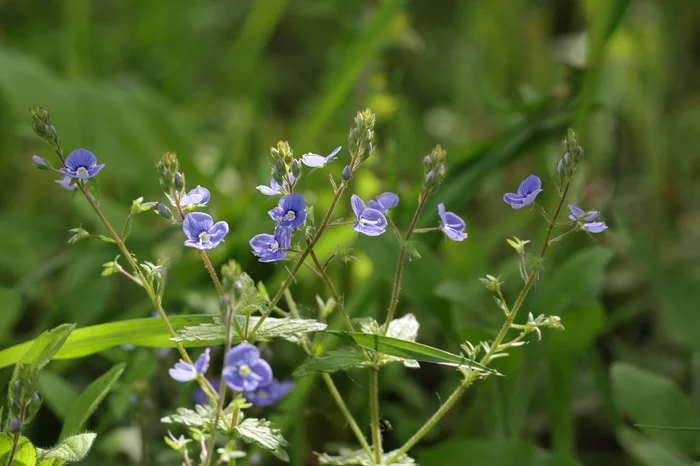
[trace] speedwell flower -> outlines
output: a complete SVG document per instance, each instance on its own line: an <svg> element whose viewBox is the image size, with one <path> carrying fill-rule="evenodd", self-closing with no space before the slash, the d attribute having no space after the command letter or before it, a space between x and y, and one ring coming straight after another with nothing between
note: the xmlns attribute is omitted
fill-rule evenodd
<svg viewBox="0 0 700 466"><path fill-rule="evenodd" d="M204 374L208 368L210 360L210 349L206 348L204 352L198 357L194 364L188 363L181 359L180 361L175 364L173 368L169 369L170 376L175 380L181 382L187 382L195 379L198 374Z"/></svg>
<svg viewBox="0 0 700 466"><path fill-rule="evenodd" d="M272 372L271 368L267 362L260 358L260 353L257 347L248 343L241 343L227 352L224 358L224 368L222 372L222 377L228 387L235 391L254 391L259 387L268 385L272 380Z"/></svg>
<svg viewBox="0 0 700 466"><path fill-rule="evenodd" d="M283 188L288 191L289 189L289 181L285 180L282 187L274 178L271 178L269 186L265 185L260 185L255 188L264 195L271 196L280 194L283 192ZM290 173L288 175L293 184L296 178Z"/></svg>
<svg viewBox="0 0 700 466"><path fill-rule="evenodd" d="M73 182L73 178L69 177L71 176L65 175L62 179L58 180L55 180L55 182L65 189L69 190L73 190L77 187L76 186Z"/></svg>
<svg viewBox="0 0 700 466"><path fill-rule="evenodd" d="M198 186L181 197L180 202L180 206L183 208L190 207L197 207L206 205L210 199L210 193L208 189L200 186ZM176 203L171 199L171 204L176 207Z"/></svg>
<svg viewBox="0 0 700 466"><path fill-rule="evenodd" d="M389 210L397 206L399 202L399 198L398 195L390 192L386 192L379 195L374 199L368 202L368 207L372 208L381 212L385 213Z"/></svg>
<svg viewBox="0 0 700 466"><path fill-rule="evenodd" d="M384 233L387 225L387 221L383 213L371 207L366 207L364 203L359 196L353 194L351 198L351 205L357 220L357 222L353 225L353 229L358 232L370 236L377 236Z"/></svg>
<svg viewBox="0 0 700 466"><path fill-rule="evenodd" d="M73 178L86 179L94 177L106 164L97 164L97 159L93 153L85 149L77 149L69 154L65 160L65 167L60 168L59 170L62 174L67 175Z"/></svg>
<svg viewBox="0 0 700 466"><path fill-rule="evenodd" d="M450 240L457 241L461 241L469 236L463 232L466 226L464 220L452 212L446 212L444 204L442 203L438 205L438 211L441 221L441 229Z"/></svg>
<svg viewBox="0 0 700 466"><path fill-rule="evenodd" d="M269 406L276 403L293 390L294 384L292 381L287 380L280 382L274 378L270 383L264 386L258 386L258 388L252 391L247 391L243 393L244 398L255 406Z"/></svg>
<svg viewBox="0 0 700 466"><path fill-rule="evenodd" d="M605 223L601 221L597 221L600 216L600 212L596 211L585 212L584 210L574 205L569 204L568 206L571 212L569 219L578 222L584 230L593 233L599 233L608 228Z"/></svg>
<svg viewBox="0 0 700 466"><path fill-rule="evenodd" d="M284 250L290 248L292 233L290 227L286 227L282 225L278 225L275 229L274 235L264 234L257 235L251 239L249 243L251 247L253 254L258 257L260 262L271 262L281 260L285 258L287 254Z"/></svg>
<svg viewBox="0 0 700 466"><path fill-rule="evenodd" d="M211 249L219 245L228 232L229 228L227 223L223 221L215 223L210 215L200 212L194 212L187 214L183 222L183 230L188 238L185 242L185 246L192 247L202 250L206 250Z"/></svg>
<svg viewBox="0 0 700 466"><path fill-rule="evenodd" d="M506 193L503 198L505 202L515 209L519 209L531 204L542 190L541 187L542 184L540 178L534 175L530 175L519 186L517 193Z"/></svg>
<svg viewBox="0 0 700 466"><path fill-rule="evenodd" d="M306 218L305 201L301 195L296 193L291 193L282 197L279 202L278 206L268 212L271 218L283 226L294 228L296 228L303 224Z"/></svg>
<svg viewBox="0 0 700 466"><path fill-rule="evenodd" d="M342 146L339 146L329 155L325 157L317 154L311 153L304 154L301 159L304 164L309 167L314 168L322 167L328 163L332 161L332 160L342 148Z"/></svg>

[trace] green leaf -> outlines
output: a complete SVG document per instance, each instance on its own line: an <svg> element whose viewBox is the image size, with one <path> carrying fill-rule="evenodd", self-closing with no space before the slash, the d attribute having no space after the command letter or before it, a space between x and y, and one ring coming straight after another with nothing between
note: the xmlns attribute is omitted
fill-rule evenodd
<svg viewBox="0 0 700 466"><path fill-rule="evenodd" d="M418 343L385 336L352 332L341 332L333 331L328 333L351 341L366 349L396 357L424 362L441 364L455 366L463 366L493 374L500 375L497 371L458 355L422 344Z"/></svg>
<svg viewBox="0 0 700 466"><path fill-rule="evenodd" d="M161 418L161 423L171 423L184 425L190 427L194 427L205 428L209 431L209 426L215 416L213 408L209 405L204 406L197 404L194 410L186 408L177 408L176 413ZM226 433L230 432L230 426L234 417L232 412L224 412L220 418L218 426L220 431Z"/></svg>
<svg viewBox="0 0 700 466"><path fill-rule="evenodd" d="M270 421L263 419L247 418L237 425L235 429L243 440L248 443L252 443L271 451L275 456L284 461L289 461L289 457L283 448L289 445L282 435L280 429L274 428Z"/></svg>
<svg viewBox="0 0 700 466"><path fill-rule="evenodd" d="M614 363L611 369L611 375L614 395L617 406L638 424L676 426L696 426L700 423L694 412L691 404L679 388L670 380L664 377L635 367L627 363ZM675 451L688 456L693 456L698 434L692 432L674 431L649 428L641 428L648 436Z"/></svg>
<svg viewBox="0 0 700 466"><path fill-rule="evenodd" d="M692 463L687 459L682 458L675 452L669 449L662 444L630 428L624 427L618 430L617 435L618 439L625 450L642 464L648 466L687 466Z"/></svg>
<svg viewBox="0 0 700 466"><path fill-rule="evenodd" d="M21 436L18 445L12 464L12 466L35 466L37 462L37 456L35 448L27 438ZM12 447L14 437L8 433L0 433L0 464L3 465L7 464Z"/></svg>
<svg viewBox="0 0 700 466"><path fill-rule="evenodd" d="M93 433L83 433L66 438L57 445L50 449L38 449L38 458L42 460L47 459L54 459L66 462L75 462L82 461L88 454L97 435Z"/></svg>
<svg viewBox="0 0 700 466"><path fill-rule="evenodd" d="M42 371L38 382L40 393L43 399L44 404L48 406L61 420L65 420L69 413L69 409L72 403L78 398L79 394L75 388L64 378L54 372L47 370Z"/></svg>
<svg viewBox="0 0 700 466"><path fill-rule="evenodd" d="M294 377L304 377L319 372L324 372L331 373L340 370L347 370L364 366L367 361L362 354L354 348L342 348L342 349L330 351L317 359L309 359L296 368L293 374Z"/></svg>
<svg viewBox="0 0 700 466"><path fill-rule="evenodd" d="M169 340L170 335L166 326L160 318L142 318L109 323L82 328L73 331L58 352L54 355L54 359L70 359L90 355L118 345L127 344L150 347L174 347L175 343ZM17 345L0 351L0 368L9 366L18 362L33 344L35 340ZM213 322L216 315L200 315L171 316L169 319L175 330L180 330L186 327ZM187 347L196 347L205 346L217 341L183 343Z"/></svg>
<svg viewBox="0 0 700 466"><path fill-rule="evenodd" d="M21 357L18 362L20 364L28 364L33 366L40 370L52 359L64 344L75 327L75 324L63 324L53 329L45 332L32 342L28 349ZM0 354L1 359L3 354Z"/></svg>
<svg viewBox="0 0 700 466"><path fill-rule="evenodd" d="M81 431L84 425L97 408L100 402L104 399L121 375L126 365L122 363L116 365L89 385L71 405L68 416L64 422L63 427L59 438L64 439Z"/></svg>
<svg viewBox="0 0 700 466"><path fill-rule="evenodd" d="M49 458L51 459L46 459L39 461L38 466L61 466L65 464L65 462L61 460L53 458Z"/></svg>
<svg viewBox="0 0 700 466"><path fill-rule="evenodd" d="M21 310L22 309L20 296L10 288L0 287L0 303L2 303L2 319L0 319L0 341L7 341L6 338L13 328L15 323L20 316Z"/></svg>
<svg viewBox="0 0 700 466"><path fill-rule="evenodd" d="M345 448L339 448L339 455L331 455L324 453L318 455L319 463L322 464L335 466L350 465L371 466L375 465L374 461L368 457L366 452L361 449L357 450L353 450ZM415 460L403 453L392 465L401 466L412 465L416 464ZM388 459L393 457L397 450L384 453L384 459ZM452 464L451 463L436 463L434 464Z"/></svg>
<svg viewBox="0 0 700 466"><path fill-rule="evenodd" d="M575 466L579 463L572 460L560 458L549 452L523 442L510 440L472 439L453 439L432 447L421 449L418 454L419 464L432 465L464 465L525 466Z"/></svg>
<svg viewBox="0 0 700 466"><path fill-rule="evenodd" d="M276 318L267 317L255 335L256 341L269 341L275 338L282 338L292 342L298 342L304 332L324 331L328 325L317 321L309 319ZM171 339L180 342L223 342L225 337L225 330L223 326L217 323L209 323L195 326L188 326L178 332L178 337ZM250 317L249 327L253 329L261 317ZM242 342L242 337L234 333L231 340L234 344ZM235 316L241 328L245 325L245 316Z"/></svg>

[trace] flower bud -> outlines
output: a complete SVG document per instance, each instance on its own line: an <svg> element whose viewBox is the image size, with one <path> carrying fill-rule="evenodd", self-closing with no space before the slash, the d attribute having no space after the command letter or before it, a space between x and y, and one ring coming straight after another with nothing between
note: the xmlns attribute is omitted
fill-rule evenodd
<svg viewBox="0 0 700 466"><path fill-rule="evenodd" d="M345 166L341 173L341 177L342 181L347 183L352 177L352 171L349 165L348 165L346 166Z"/></svg>
<svg viewBox="0 0 700 466"><path fill-rule="evenodd" d="M12 418L10 422L10 426L9 431L10 433L14 434L20 431L21 429L21 425L20 421L16 418Z"/></svg>
<svg viewBox="0 0 700 466"><path fill-rule="evenodd" d="M429 155L426 155L423 162L424 164L424 169L426 174L431 170L432 166L432 161Z"/></svg>
<svg viewBox="0 0 700 466"><path fill-rule="evenodd" d="M184 175L180 172L179 171L175 173L174 178L174 186L177 191L182 192L184 191L185 187L185 179Z"/></svg>
<svg viewBox="0 0 700 466"><path fill-rule="evenodd" d="M43 158L36 155L32 155L32 160L36 168L43 170L49 170L52 168L50 164Z"/></svg>
<svg viewBox="0 0 700 466"><path fill-rule="evenodd" d="M298 178L301 174L301 165L298 160L299 159L294 159L292 162L292 173L295 178Z"/></svg>
<svg viewBox="0 0 700 466"><path fill-rule="evenodd" d="M370 129L367 129L365 132L363 140L367 143L370 142L372 133Z"/></svg>
<svg viewBox="0 0 700 466"><path fill-rule="evenodd" d="M273 170L272 174L273 178L280 186L284 186L285 178L287 174L287 168L285 163L280 159L278 159Z"/></svg>
<svg viewBox="0 0 700 466"><path fill-rule="evenodd" d="M157 206L156 213L164 218L168 219L172 219L174 217L173 216L170 210L166 205L161 202L159 202Z"/></svg>

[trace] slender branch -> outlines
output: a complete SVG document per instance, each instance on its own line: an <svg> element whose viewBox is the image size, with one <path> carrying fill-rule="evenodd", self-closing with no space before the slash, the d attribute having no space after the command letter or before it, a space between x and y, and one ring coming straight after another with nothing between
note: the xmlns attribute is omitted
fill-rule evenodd
<svg viewBox="0 0 700 466"><path fill-rule="evenodd" d="M370 408L372 439L375 464L379 465L382 464L382 443L380 422L379 413L379 404L378 385L379 369L375 367L369 369L369 376Z"/></svg>
<svg viewBox="0 0 700 466"><path fill-rule="evenodd" d="M481 374L474 369L466 371L466 377L445 402L411 438L387 461L386 465L396 462L400 456L406 453L428 432L436 425L455 403L464 392L476 379ZM504 324L491 345L489 350L479 362L483 365L488 365L510 329L529 291L537 276L537 268L530 272L526 282L516 300ZM548 226L539 256L543 258L549 246L549 239L567 195L570 184L569 180L565 185L551 221Z"/></svg>
<svg viewBox="0 0 700 466"><path fill-rule="evenodd" d="M217 274L206 252L207 251L202 250L200 255L202 259L205 264L211 278L221 298L224 294L224 291L220 282Z"/></svg>
<svg viewBox="0 0 700 466"><path fill-rule="evenodd" d="M440 227L430 227L428 228L420 228L414 229L413 233L422 233L440 230Z"/></svg>
<svg viewBox="0 0 700 466"><path fill-rule="evenodd" d="M349 410L331 377L328 373L322 373L322 378L326 384L333 398L341 411L364 451L366 452L369 458L373 458L372 450L360 428Z"/></svg>
<svg viewBox="0 0 700 466"><path fill-rule="evenodd" d="M394 218L389 217L389 222L396 237L401 243L402 240L402 236L396 224L393 219Z"/></svg>
<svg viewBox="0 0 700 466"><path fill-rule="evenodd" d="M140 280L135 277L125 270L123 268L119 267L118 269L119 273L120 273L128 278L138 285L143 287L143 285Z"/></svg>
<svg viewBox="0 0 700 466"><path fill-rule="evenodd" d="M553 244L559 241L568 235L576 231L576 227L574 227L566 232L548 241L549 245Z"/></svg>
<svg viewBox="0 0 700 466"><path fill-rule="evenodd" d="M24 415L26 406L24 403L20 406L20 410L18 416L18 420L20 424L20 428L14 435L11 449L9 453L7 462L5 466L12 466L13 464L14 458L17 452L18 447L21 436L21 427L24 423Z"/></svg>
<svg viewBox="0 0 700 466"><path fill-rule="evenodd" d="M403 243L400 248L392 294L391 301L383 329L384 335L388 329L388 327L394 316L398 302L403 269L403 264L406 251L406 247ZM404 243L409 241L417 223L429 194L425 191L421 196L413 218L408 230L404 238Z"/></svg>
<svg viewBox="0 0 700 466"><path fill-rule="evenodd" d="M326 273L315 252L311 250L310 254L317 268L322 279L330 291L332 296L340 310L345 324L349 331L354 331L354 327L350 319L345 310L343 303L332 282Z"/></svg>
<svg viewBox="0 0 700 466"><path fill-rule="evenodd" d="M357 222L351 221L346 221L342 222L334 222L328 225L329 227L340 226L354 225Z"/></svg>

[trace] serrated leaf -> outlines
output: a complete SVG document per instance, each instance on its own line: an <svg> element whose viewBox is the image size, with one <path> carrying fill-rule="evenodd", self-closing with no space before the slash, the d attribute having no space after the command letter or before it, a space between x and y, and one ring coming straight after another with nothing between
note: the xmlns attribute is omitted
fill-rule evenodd
<svg viewBox="0 0 700 466"><path fill-rule="evenodd" d="M289 457L283 448L289 445L282 435L280 430L273 427L270 421L263 419L248 418L236 426L236 430L240 436L245 442L255 444L263 448L271 451L275 456L284 461L289 461Z"/></svg>
<svg viewBox="0 0 700 466"><path fill-rule="evenodd" d="M340 370L347 370L364 366L367 361L362 354L355 349L350 347L331 351L316 359L309 359L296 368L293 374L294 377L304 377L315 373L322 372L331 373Z"/></svg>
<svg viewBox="0 0 700 466"><path fill-rule="evenodd" d="M54 459L70 463L81 461L86 457L89 452L96 437L95 433L83 433L66 438L52 449L38 449L37 455L40 460L49 459Z"/></svg>
<svg viewBox="0 0 700 466"><path fill-rule="evenodd" d="M174 347L175 343L169 340L170 336L168 329L160 318L141 318L91 326L74 330L68 337L62 347L53 355L53 359L70 359L90 355L118 345L127 344L149 347ZM32 340L0 351L0 369L17 363L37 340ZM200 315L169 316L170 322L175 330L180 330L186 327L213 322L217 315ZM186 347L199 347L218 342L218 340L202 342L196 341L182 343Z"/></svg>
<svg viewBox="0 0 700 466"><path fill-rule="evenodd" d="M255 340L260 341L269 341L275 338L282 338L292 342L297 342L303 333L326 330L327 325L317 321L309 319L275 318L267 317L255 335ZM178 336L171 340L180 342L189 341L223 342L225 337L225 328L216 322L195 326L188 326L178 332ZM233 333L232 343L236 344L243 341L240 335ZM251 317L249 327L254 328L261 317ZM245 323L245 316L234 316L242 328Z"/></svg>
<svg viewBox="0 0 700 466"><path fill-rule="evenodd" d="M70 407L68 416L64 422L60 437L62 440L81 431L84 425L97 408L100 402L105 398L124 370L126 364L122 363L116 365L89 385L81 394Z"/></svg>
<svg viewBox="0 0 700 466"><path fill-rule="evenodd" d="M12 462L12 466L36 466L37 460L36 449L28 439L22 436L21 435L14 458ZM0 464L4 465L7 464L13 443L13 436L8 433L0 433Z"/></svg>
<svg viewBox="0 0 700 466"><path fill-rule="evenodd" d="M373 459L369 458L363 449L353 450L340 447L338 455L330 455L326 453L318 454L319 463L322 464L336 466L354 465L363 466L375 466ZM416 465L416 461L405 454L403 454L395 461L391 465L401 466ZM397 450L382 454L385 461L393 457Z"/></svg>
<svg viewBox="0 0 700 466"><path fill-rule="evenodd" d="M364 348L380 353L398 357L404 359L414 360L424 362L455 366L463 366L489 373L500 375L497 371L462 356L456 355L443 350L419 343L397 339L392 337L354 332L343 332L333 331L328 333L349 340Z"/></svg>
<svg viewBox="0 0 700 466"><path fill-rule="evenodd" d="M21 357L18 361L19 365L24 364L28 364L40 370L53 358L64 344L75 327L75 324L63 324L51 330L44 332L36 339L32 341L28 349Z"/></svg>
<svg viewBox="0 0 700 466"><path fill-rule="evenodd" d="M208 417L206 417L191 409L180 407L182 408L177 408L176 413L161 418L161 423L168 423L179 424L191 427L203 427L207 422Z"/></svg>

